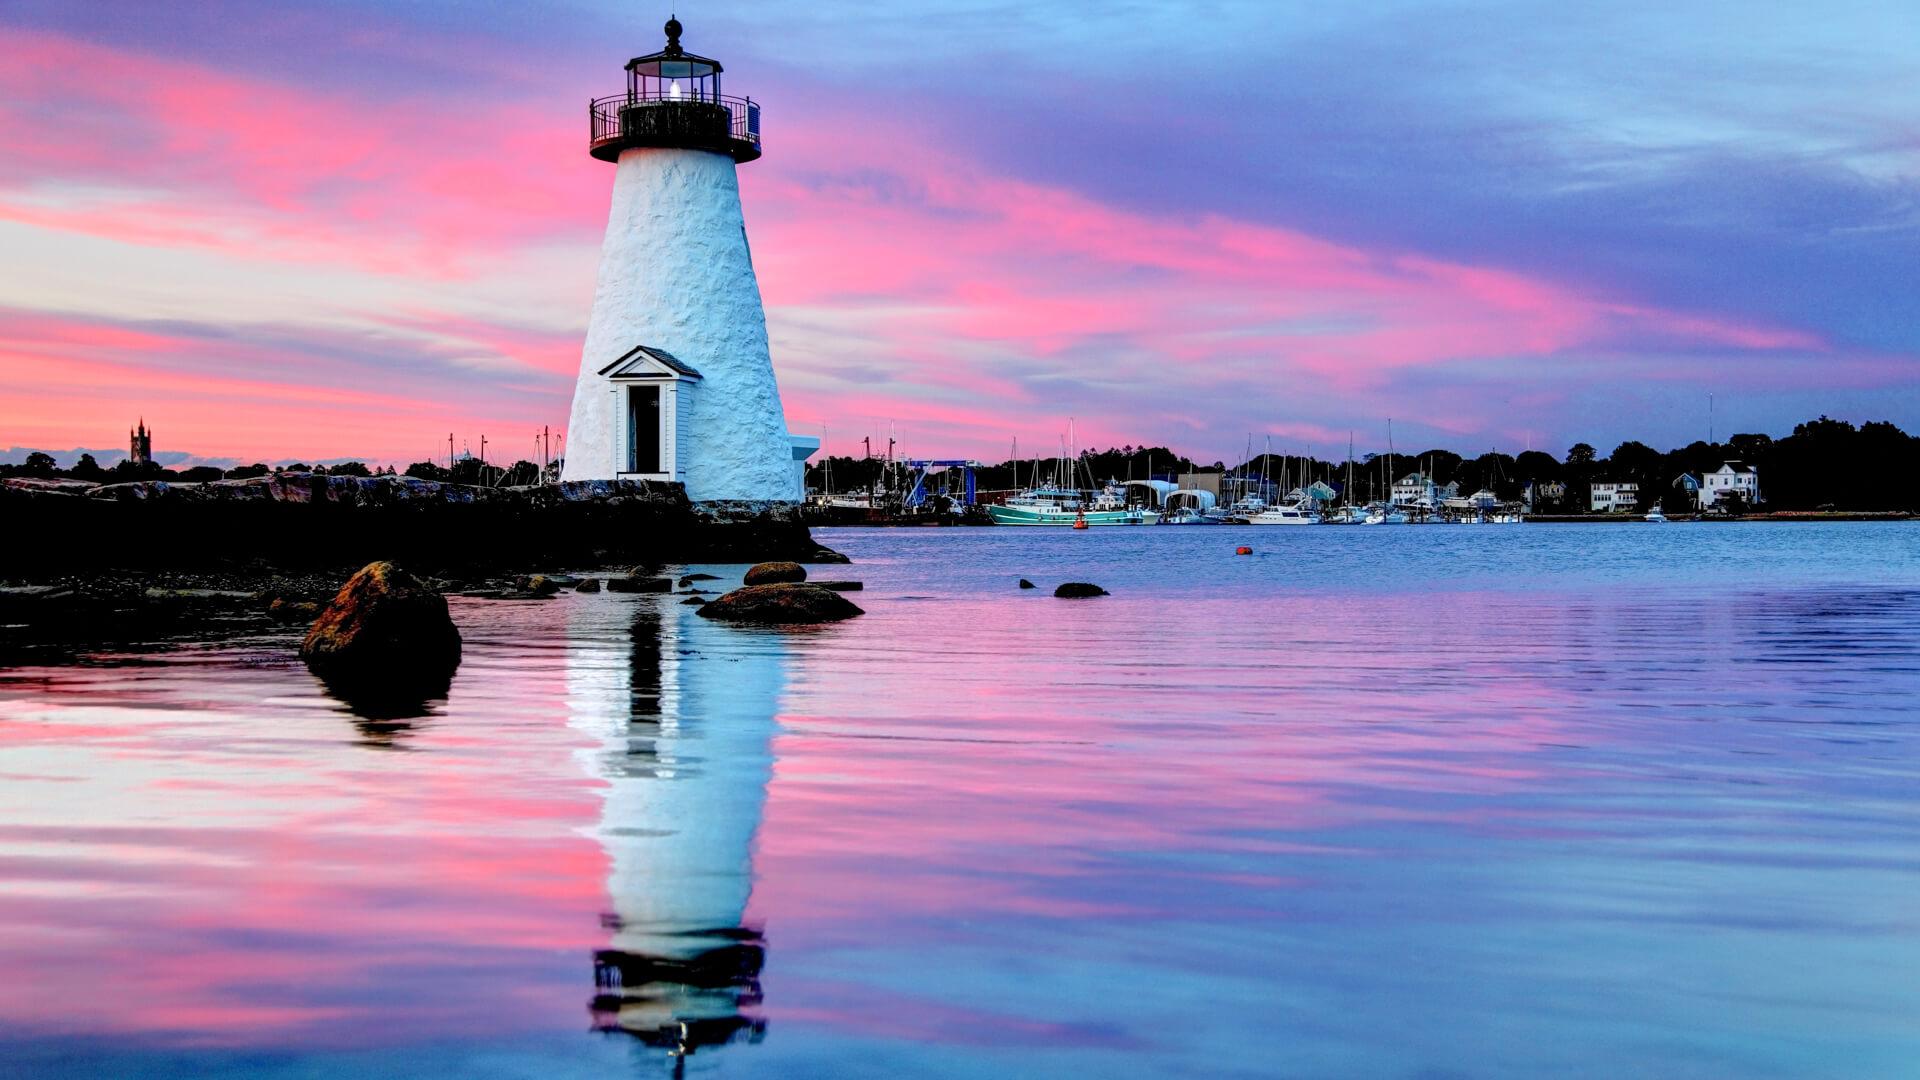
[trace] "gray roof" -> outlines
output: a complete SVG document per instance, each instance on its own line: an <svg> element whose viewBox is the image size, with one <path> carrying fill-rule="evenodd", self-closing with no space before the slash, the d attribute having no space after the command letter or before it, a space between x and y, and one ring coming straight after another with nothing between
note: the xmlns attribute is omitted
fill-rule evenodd
<svg viewBox="0 0 1920 1080"><path fill-rule="evenodd" d="M634 348L612 363L600 369L599 374L605 376L631 366L636 359L643 357L650 359L682 375L692 378L702 378L701 374L695 369L665 350L657 347L641 345Z"/></svg>

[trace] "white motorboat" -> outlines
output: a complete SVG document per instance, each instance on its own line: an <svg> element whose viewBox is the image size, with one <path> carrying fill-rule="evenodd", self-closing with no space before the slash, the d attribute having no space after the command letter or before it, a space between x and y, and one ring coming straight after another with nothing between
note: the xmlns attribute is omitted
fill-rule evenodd
<svg viewBox="0 0 1920 1080"><path fill-rule="evenodd" d="M1321 523L1321 517L1318 511L1304 504L1294 503L1267 508L1244 519L1247 525L1315 525Z"/></svg>

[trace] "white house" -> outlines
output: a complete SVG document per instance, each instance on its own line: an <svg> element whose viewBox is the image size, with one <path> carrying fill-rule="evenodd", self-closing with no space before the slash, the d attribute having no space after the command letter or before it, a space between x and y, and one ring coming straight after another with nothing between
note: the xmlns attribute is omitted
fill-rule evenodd
<svg viewBox="0 0 1920 1080"><path fill-rule="evenodd" d="M1590 502L1591 512L1598 513L1624 512L1634 510L1639 502L1639 485L1634 483L1596 482L1590 485Z"/></svg>
<svg viewBox="0 0 1920 1080"><path fill-rule="evenodd" d="M1763 502L1759 490L1756 470L1739 462L1724 462L1720 469L1703 475L1699 491L1699 503L1703 508L1711 506L1726 496L1738 494L1749 504Z"/></svg>
<svg viewBox="0 0 1920 1080"><path fill-rule="evenodd" d="M1393 504L1399 506L1417 506L1432 507L1438 503L1437 493L1431 477L1416 471L1401 478L1393 484L1392 497Z"/></svg>

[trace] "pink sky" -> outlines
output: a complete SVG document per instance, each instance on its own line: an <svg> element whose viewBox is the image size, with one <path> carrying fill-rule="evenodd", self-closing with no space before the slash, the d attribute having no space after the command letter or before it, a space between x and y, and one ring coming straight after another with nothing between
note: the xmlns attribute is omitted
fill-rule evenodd
<svg viewBox="0 0 1920 1080"><path fill-rule="evenodd" d="M1169 193L1150 207L969 152L962 97L936 112L876 108L873 97L771 67L767 157L741 170L743 191L789 423L843 453L892 426L910 452L1002 457L1016 436L1026 448L1051 447L1072 418L1082 444L1166 443L1200 458L1231 457L1249 434L1273 434L1276 450L1335 452L1355 427L1363 449L1382 442L1387 417L1410 438L1474 449L1628 437L1636 413L1668 420L1718 385L1726 398L1855 401L1907 383L1908 354L1846 341L1805 322L1711 310L1587 276L1576 258L1561 275L1416 246L1318 234L1313 224L1238 216L1170 190L1190 177L1167 167ZM0 18L0 138L11 150L0 166L0 379L0 447L114 447L137 416L157 430L157 448L206 458L412 461L487 437L495 457L529 456L541 425L564 425L612 172L586 155L575 95L618 83L622 49L651 46L648 30L620 46L584 48L602 67L548 71L532 60L477 77L477 90L345 78L316 83L164 48L95 41L71 30L9 26ZM1596 393L1621 413L1595 418Z"/></svg>

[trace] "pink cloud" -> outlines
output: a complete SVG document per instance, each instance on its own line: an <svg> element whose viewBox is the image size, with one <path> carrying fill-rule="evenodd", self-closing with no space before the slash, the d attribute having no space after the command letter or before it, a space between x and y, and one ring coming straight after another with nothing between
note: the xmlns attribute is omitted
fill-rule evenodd
<svg viewBox="0 0 1920 1080"><path fill-rule="evenodd" d="M769 112L769 158L741 171L748 221L794 425L846 429L893 417L950 452L993 453L1012 431L1048 436L1077 414L1088 438L1221 437L1236 444L1244 429L1332 436L1307 415L1313 394L1397 402L1407 374L1458 363L1562 364L1653 349L1700 354L1828 353L1820 337L1794 328L1742 323L1422 253L1360 248L1293 230L1212 215L1149 213L1106 204L1074 191L992 172L941 145L940 133L872 114L871 104L820 97ZM374 98L284 85L48 34L0 30L12 62L0 79L0 135L12 152L0 169L0 219L158 247L211 249L264 267L317 262L456 289L474 273L510 274L527 250L573 244L586 262L603 218L612 171L584 155L579 126L554 109L416 94ZM372 415L326 412L326 395L367 382L358 367L311 356L299 402L271 399L259 354L148 341L121 351L198 357L220 404L191 405L188 387L163 371L130 380L125 405L176 389L182 435L211 438L236 401L258 394L266 444L238 455L278 456L289 431L322 424L330 446L372 438L368 457L395 449L387 427L529 428L562 419L578 342L569 332L529 330L399 305L358 315L445 356L462 349L500 360L496 368L432 387L431 421L409 395L428 386L401 375ZM0 406L0 420L70 445L108 402L87 403L76 389L50 409ZM38 378L80 378L82 361L68 348L64 365ZM583 325L587 295L578 310L552 311L549 326ZM0 360L23 372L28 353ZM548 393L507 400L534 384ZM1411 402L1438 415L1445 402Z"/></svg>

